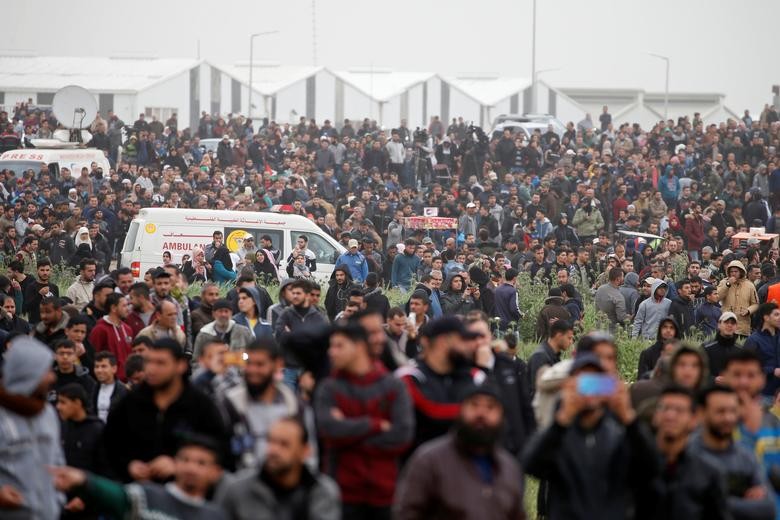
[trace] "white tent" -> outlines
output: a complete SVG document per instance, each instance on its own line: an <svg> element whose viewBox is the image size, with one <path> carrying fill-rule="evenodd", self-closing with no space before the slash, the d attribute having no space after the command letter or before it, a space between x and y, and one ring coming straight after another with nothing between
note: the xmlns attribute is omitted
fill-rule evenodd
<svg viewBox="0 0 780 520"><path fill-rule="evenodd" d="M342 109L337 111L338 123L344 118L357 119L365 117L376 119L379 125L389 128L396 127L402 119L406 119L410 127L426 125L429 106L429 93L438 87L438 79L433 72L397 72L385 69L362 69L336 70L332 72L341 84L337 84L337 93L336 106Z"/></svg>
<svg viewBox="0 0 780 520"><path fill-rule="evenodd" d="M325 67L283 65L275 62L255 62L252 72L253 91L251 117L267 117L278 122L297 123L299 117L315 118L318 122L334 118L335 78ZM234 65L220 66L225 73L242 83L240 112L249 115L249 83L250 69L248 61Z"/></svg>
<svg viewBox="0 0 780 520"><path fill-rule="evenodd" d="M448 121L450 117L463 117L466 121L475 123L483 127L489 127L492 123L493 118L500 114L514 114L530 112L530 93L531 81L525 78L488 76L462 76L445 76L441 79L448 87L442 89L443 95L449 98L447 114L442 114L442 119Z"/></svg>
<svg viewBox="0 0 780 520"><path fill-rule="evenodd" d="M33 105L49 107L56 91L67 85L79 85L93 93L103 116L111 109L121 118L132 123L140 112L166 119L174 112L178 113L180 124L186 124L193 109L196 115L200 109L209 107L206 101L202 107L199 95L201 83L207 81L208 67L202 67L203 62L195 59L163 59L142 57L0 56L0 104L9 109L18 103L32 101Z"/></svg>
<svg viewBox="0 0 780 520"><path fill-rule="evenodd" d="M613 121L617 125L624 123L639 123L644 129L648 129L665 118L665 94L661 92L649 92L636 88L622 88L618 89L602 88L561 88L559 91L578 104L586 113L590 113L594 122L597 123L603 106L607 105ZM670 92L668 96L668 117L675 119L681 116L687 116L692 119L695 113L699 113L705 122L719 122L731 118L739 119L738 115L725 105L725 95L718 93L692 93Z"/></svg>

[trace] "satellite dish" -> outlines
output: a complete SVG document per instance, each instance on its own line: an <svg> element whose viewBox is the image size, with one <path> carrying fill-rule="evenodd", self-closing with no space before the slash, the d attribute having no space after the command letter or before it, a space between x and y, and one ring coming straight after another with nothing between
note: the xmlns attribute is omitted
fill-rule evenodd
<svg viewBox="0 0 780 520"><path fill-rule="evenodd" d="M54 96L52 106L52 110L59 123L65 127L70 129L69 141L74 142L83 142L82 128L89 125L97 117L97 104L93 95L81 86L71 85L61 88Z"/></svg>

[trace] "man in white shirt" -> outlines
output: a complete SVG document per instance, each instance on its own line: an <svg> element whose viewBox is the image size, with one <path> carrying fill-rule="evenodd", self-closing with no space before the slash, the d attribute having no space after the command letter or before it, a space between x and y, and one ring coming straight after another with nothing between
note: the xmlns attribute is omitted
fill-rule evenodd
<svg viewBox="0 0 780 520"><path fill-rule="evenodd" d="M395 130L394 130L390 141L385 145L390 161L390 171L400 174L403 168L403 165L406 154L405 147L401 141L399 133Z"/></svg>
<svg viewBox="0 0 780 520"><path fill-rule="evenodd" d="M111 352L103 351L96 354L94 365L94 373L99 385L98 391L95 394L93 407L97 415L101 421L106 422L109 413L111 409L128 391L126 387L120 382L116 380L117 364L116 358Z"/></svg>
<svg viewBox="0 0 780 520"><path fill-rule="evenodd" d="M92 300L97 266L96 260L87 258L81 260L79 265L80 275L67 290L66 295L81 312L88 304Z"/></svg>

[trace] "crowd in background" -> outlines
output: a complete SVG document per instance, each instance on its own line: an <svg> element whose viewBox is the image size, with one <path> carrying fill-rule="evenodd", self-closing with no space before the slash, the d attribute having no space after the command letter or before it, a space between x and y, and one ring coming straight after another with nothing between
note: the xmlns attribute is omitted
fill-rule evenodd
<svg viewBox="0 0 780 520"><path fill-rule="evenodd" d="M370 120L336 126L303 119L296 125L204 114L197 129L179 129L175 118L126 124L110 113L94 122L90 145L104 150L112 166L106 173L96 164L79 172L0 172L5 209L0 219L5 275L0 276L0 341L4 346L0 395L0 515L4 518L148 518L524 518L524 474L539 478L535 510L543 518L775 518L780 476L780 277L776 233L780 228L779 114L769 105L760 114L708 125L696 114L660 122L650 129L613 122L607 106L597 118L568 123L565 129L488 135L458 119L446 122L433 117L427 130L382 129ZM288 252L266 235L229 251L222 230L214 229L212 243L175 260L167 251L141 281L113 261L134 216L143 206L290 212L309 218L346 247L329 279L316 280L316 260L303 233ZM0 126L24 140L46 137L57 124L47 112L20 105L14 115L0 114ZM624 381L617 368L625 335L645 342L634 376ZM519 280L542 288L548 296L538 316L523 316L520 303L529 290ZM428 208L454 220L451 228L427 229L411 225ZM584 330L588 305L595 307L609 332ZM63 294L52 278L65 264L78 272ZM517 337L522 319L535 320L534 337ZM527 360L517 354L518 343L540 342ZM201 147L200 139L221 139L213 152ZM402 307L390 303L387 287L401 295Z"/></svg>

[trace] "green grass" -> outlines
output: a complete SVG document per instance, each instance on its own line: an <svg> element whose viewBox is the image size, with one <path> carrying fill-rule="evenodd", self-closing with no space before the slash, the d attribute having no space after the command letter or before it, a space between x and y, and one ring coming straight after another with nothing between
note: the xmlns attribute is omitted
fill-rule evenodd
<svg viewBox="0 0 780 520"><path fill-rule="evenodd" d="M518 334L518 356L526 360L540 342L535 334L536 318L544 305L544 301L547 295L547 287L540 284L533 284L527 273L521 273L518 277L517 285L520 307L524 315L524 319L510 325L510 330ZM651 343L645 340L630 338L629 332L620 330L615 335L619 351L618 365L621 376L627 381L634 381L636 372L640 352ZM596 310L590 292L582 291L584 310L581 329L577 333L578 337L591 331L607 329L608 322L606 316ZM51 279L60 289L60 294L64 294L77 276L75 270L59 265L53 267ZM391 306L404 306L410 296L399 289L386 288L383 293L388 297ZM278 301L279 285L259 282L269 293L274 302ZM202 284L197 282L188 286L185 293L189 298L199 297ZM220 293L223 297L231 288L233 284L220 284ZM700 337L691 337L695 343L699 343L704 339ZM323 295L327 291L328 286L325 281L322 285Z"/></svg>
<svg viewBox="0 0 780 520"><path fill-rule="evenodd" d="M517 323L513 323L510 327L512 331L518 334L518 356L527 360L540 341L535 336L536 319L543 306L548 290L546 286L532 283L528 274L522 273L518 278L517 287L521 311L525 317ZM631 339L629 330L618 330L615 337L618 348L618 369L621 376L626 382L633 382L636 377L639 355L651 342L644 339ZM595 330L607 330L608 321L605 315L596 310L592 295L587 291L582 292L584 312L576 338ZM530 476L525 479L525 505L528 518L536 518L536 504L538 489L538 481ZM52 280L60 289L60 294L64 294L68 287L76 277L76 273L71 269L56 265L52 274ZM391 306L403 306L410 296L398 289L387 288L384 293L388 297ZM202 283L193 283L184 292L190 298L200 296ZM259 283L266 288L274 301L278 301L279 284ZM220 284L220 294L224 296L231 288L233 284ZM699 335L687 338L698 345L703 339ZM328 287L327 283L322 283L323 297Z"/></svg>

